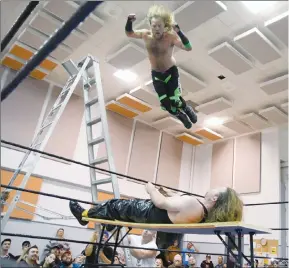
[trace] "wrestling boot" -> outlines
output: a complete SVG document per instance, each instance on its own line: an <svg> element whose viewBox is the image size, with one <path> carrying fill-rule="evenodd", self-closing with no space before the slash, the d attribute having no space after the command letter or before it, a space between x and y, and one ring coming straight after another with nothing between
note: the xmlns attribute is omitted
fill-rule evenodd
<svg viewBox="0 0 289 268"><path fill-rule="evenodd" d="M186 128L189 129L192 127L192 124L188 118L186 114L185 114L180 111L177 112L179 113L175 115L177 119L178 118L181 121Z"/></svg>
<svg viewBox="0 0 289 268"><path fill-rule="evenodd" d="M88 224L88 222L87 221L83 221L82 218L82 214L84 210L85 212L85 209L81 207L78 203L74 201L70 201L69 204L70 210L74 216L82 226L84 226Z"/></svg>
<svg viewBox="0 0 289 268"><path fill-rule="evenodd" d="M194 111L193 108L187 105L186 106L183 110L189 118L192 123L195 124L197 121L197 115Z"/></svg>

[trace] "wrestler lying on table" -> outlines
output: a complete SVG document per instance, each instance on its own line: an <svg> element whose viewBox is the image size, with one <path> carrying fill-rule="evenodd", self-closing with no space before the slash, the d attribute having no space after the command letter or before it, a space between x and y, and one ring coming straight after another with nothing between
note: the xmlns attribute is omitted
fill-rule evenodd
<svg viewBox="0 0 289 268"><path fill-rule="evenodd" d="M127 222L158 224L181 224L192 223L215 222L241 221L243 212L243 204L237 193L233 189L226 187L214 189L207 192L203 201L201 201L194 196L173 194L173 193L163 189L157 190L152 183L147 183L146 189L151 199L112 199L100 204L96 205L88 210L83 209L76 201L70 201L70 210L82 226L89 223L82 220L82 217L110 220L115 220Z"/></svg>

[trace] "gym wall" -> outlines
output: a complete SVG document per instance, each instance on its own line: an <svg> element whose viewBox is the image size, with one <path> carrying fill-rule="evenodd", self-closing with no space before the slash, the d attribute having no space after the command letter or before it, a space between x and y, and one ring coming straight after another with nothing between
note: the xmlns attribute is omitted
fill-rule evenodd
<svg viewBox="0 0 289 268"><path fill-rule="evenodd" d="M139 121L133 121L108 111L107 113L115 164L118 172L171 187L203 195L212 186L231 186L241 191L244 203L256 203L272 201L279 201L280 161L280 147L282 136L278 128L267 129L262 132L212 144L207 144L195 147L177 140L171 136ZM27 78L18 88L2 105L1 121L2 125L1 131L2 139L28 146L32 140L41 112L49 110L60 89L56 87L49 93L49 85L45 82ZM42 180L40 191L91 201L89 169L81 166L43 156L39 162L34 172L34 176ZM88 163L87 150L87 145L83 112L83 102L81 98L74 95L70 101L47 146L46 151L79 161ZM244 215L245 222L266 227L279 227L279 205L266 206L246 207ZM24 153L18 150L8 148L2 144L1 151L1 166L3 170L14 170L19 164L23 157ZM144 186L128 179L119 178L120 191L123 197L149 198ZM36 205L70 215L67 201L38 196ZM198 236L190 236L184 240L203 241L215 241L213 237ZM53 223L80 227L78 223L74 220L54 220ZM104 155L104 147L96 146L95 151L98 157ZM110 186L104 185L99 188L107 193L112 190ZM44 222L43 218L35 216L30 220ZM270 236L279 240L279 232L275 232ZM95 135L100 132L99 126L95 131ZM40 210L36 209L36 213L45 214ZM108 168L105 164L101 168Z"/></svg>

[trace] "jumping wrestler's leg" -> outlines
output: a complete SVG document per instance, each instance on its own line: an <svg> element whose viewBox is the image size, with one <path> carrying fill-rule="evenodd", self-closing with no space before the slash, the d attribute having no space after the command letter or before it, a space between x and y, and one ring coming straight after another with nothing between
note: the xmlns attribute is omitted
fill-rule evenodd
<svg viewBox="0 0 289 268"><path fill-rule="evenodd" d="M192 107L190 107L182 97L182 91L178 70L176 66L171 67L171 78L168 82L167 84L168 88L168 94L173 106L177 107L178 109L182 109L187 115L189 118L191 122L195 124L197 121L197 116Z"/></svg>
<svg viewBox="0 0 289 268"><path fill-rule="evenodd" d="M137 199L132 199L128 200L124 199L112 199L107 201L102 204L97 205L88 210L86 210L80 206L77 202L70 201L70 209L73 215L74 215L81 225L86 225L88 222L82 220L82 217L86 217L93 218L109 220L116 220L130 222L145 223L150 220L149 215L151 209L153 205L151 200Z"/></svg>
<svg viewBox="0 0 289 268"><path fill-rule="evenodd" d="M191 122L189 120L185 114L174 106L173 107L172 102L169 97L168 92L167 83L171 76L168 76L168 77L164 79L164 77L160 78L157 77L161 74L157 74L158 76L156 76L153 71L152 75L153 77L153 83L155 90L158 94L161 105L162 110L166 110L171 114L179 119L184 125L187 129L191 128L192 126Z"/></svg>

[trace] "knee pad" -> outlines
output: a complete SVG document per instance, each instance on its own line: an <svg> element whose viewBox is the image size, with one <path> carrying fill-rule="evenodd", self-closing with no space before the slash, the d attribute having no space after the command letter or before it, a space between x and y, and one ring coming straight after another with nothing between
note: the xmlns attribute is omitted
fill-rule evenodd
<svg viewBox="0 0 289 268"><path fill-rule="evenodd" d="M163 109L167 111L172 114L176 114L177 113L177 109L175 105L172 105L172 104L171 100L167 97L164 98L160 101L161 103L162 110Z"/></svg>

